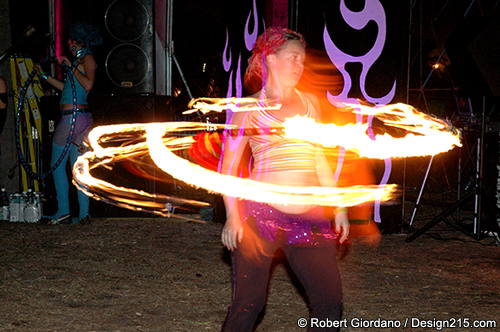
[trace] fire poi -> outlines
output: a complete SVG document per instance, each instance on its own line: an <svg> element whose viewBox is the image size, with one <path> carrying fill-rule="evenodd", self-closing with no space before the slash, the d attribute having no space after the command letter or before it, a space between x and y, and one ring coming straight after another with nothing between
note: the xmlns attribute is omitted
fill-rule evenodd
<svg viewBox="0 0 500 332"><path fill-rule="evenodd" d="M215 170L201 166L180 156L177 152L188 149L195 142L195 134L207 131L207 124L199 122L164 122L158 123L109 125L96 127L89 134L89 151L79 157L73 168L74 183L88 195L127 208L147 211L163 215L170 215L172 205L182 205L207 206L207 203L116 186L92 175L91 171L101 167L109 167L114 162L148 154L157 166L166 173L190 185L220 194L262 202L285 204L308 204L347 207L377 200L386 202L395 197L397 186L393 184L343 187L306 187L277 185L221 174ZM420 112L411 106L401 103L376 107L343 103L344 108L360 114L374 116L386 126L404 130L407 134L402 137L394 137L386 133L370 138L367 133L368 125L359 123L340 126L332 123L321 124L309 118L297 117L286 119L283 128L241 128L220 124L211 124L209 129L225 133L226 137L239 134L272 134L313 143L322 149L342 147L364 157L379 159L434 155L451 150L455 146L460 146L460 131L445 121ZM280 104L251 98L201 98L191 101L189 113L199 111L203 113L228 110L244 112L257 111L265 108L279 109ZM220 150L216 153L211 149L214 158L220 159Z"/></svg>

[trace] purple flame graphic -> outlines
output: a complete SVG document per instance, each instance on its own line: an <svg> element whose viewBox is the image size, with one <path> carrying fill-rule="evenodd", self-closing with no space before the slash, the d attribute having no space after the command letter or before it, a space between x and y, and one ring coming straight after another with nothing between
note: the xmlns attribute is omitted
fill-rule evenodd
<svg viewBox="0 0 500 332"><path fill-rule="evenodd" d="M242 86L241 67L241 53L238 58L237 66L236 79L236 97L242 97Z"/></svg>
<svg viewBox="0 0 500 332"><path fill-rule="evenodd" d="M245 45L248 51L252 50L258 35L258 15L257 11L256 0L253 0L253 8L251 12L249 14L246 21L245 28ZM250 18L253 13L253 20L254 24L252 32L249 32L249 24Z"/></svg>
<svg viewBox="0 0 500 332"><path fill-rule="evenodd" d="M223 53L223 67L226 72L228 72L230 69L232 62L232 53L229 51L228 53L229 38L229 34L227 28L226 29L226 41Z"/></svg>
<svg viewBox="0 0 500 332"><path fill-rule="evenodd" d="M366 54L359 56L353 56L345 53L338 48L332 40L325 25L323 36L326 51L333 64L338 68L344 79L344 85L343 89L339 95L334 96L329 92L327 92L327 97L330 103L334 104L339 100L357 103L356 99L347 97L352 87L352 80L345 68L345 64L351 62L358 62L362 64L362 71L360 77L360 89L363 96L367 101L378 104L387 104L394 98L396 85L395 80L391 89L385 96L377 98L369 96L365 89L367 75L369 70L381 54L385 43L386 35L386 21L385 12L383 7L379 0L365 0L364 8L358 12L352 11L346 7L345 0L341 0L340 5L340 9L342 16L347 24L351 27L357 30L361 30L372 20L377 24L378 30L377 36L374 45ZM392 164L390 159L386 159L384 174L379 186L385 185L389 178L391 172ZM380 201L376 201L374 205L374 220L380 223ZM342 166L344 155L340 149L337 165L336 176ZM371 129L372 117L368 117L369 130L369 134L372 139L375 138ZM362 122L362 117L357 114L356 117L357 122Z"/></svg>
<svg viewBox="0 0 500 332"><path fill-rule="evenodd" d="M233 83L233 70L230 69L233 65L232 60L232 53L228 50L229 46L229 34L226 27L226 42L223 54L223 67L226 72L230 72L228 82L228 88L226 96L231 97L235 96L240 98L243 94L243 87L241 69L241 52L238 58L236 72L234 79L234 86ZM256 0L253 0L253 6L251 11L250 11L246 21L244 35L245 45L248 50L252 50L258 35L259 25L259 19L257 9ZM230 110L226 110L226 124L231 123L233 114ZM230 150L234 149L237 142L236 140L232 141L230 137L228 139ZM253 14L253 28L251 32L249 31L250 19ZM220 172L221 163L219 163L219 170ZM224 150L221 151L223 156Z"/></svg>
<svg viewBox="0 0 500 332"><path fill-rule="evenodd" d="M233 78L233 71L231 71L230 74L228 81L228 88L227 92L226 97L229 97L228 98L233 96L233 88L232 84ZM230 112L229 109L228 112Z"/></svg>

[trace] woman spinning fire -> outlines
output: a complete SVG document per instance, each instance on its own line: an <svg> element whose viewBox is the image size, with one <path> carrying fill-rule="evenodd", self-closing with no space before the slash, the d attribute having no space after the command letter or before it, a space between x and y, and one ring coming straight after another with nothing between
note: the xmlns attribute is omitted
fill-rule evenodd
<svg viewBox="0 0 500 332"><path fill-rule="evenodd" d="M311 317L322 319L339 320L341 315L341 286L335 251L336 240L343 242L348 238L349 226L346 209L336 209L334 224L326 215L322 206L267 204L224 196L227 220L222 232L222 243L231 250L233 291L232 302L221 331L252 331L258 315L265 304L268 282L273 255L278 249L282 249L292 269L305 289L309 304ZM283 28L269 28L257 39L245 76L245 85L258 84L262 87L253 97L263 100L272 100L282 105L281 109L233 113L232 124L242 127L255 127L262 128L279 127L285 119L297 115L319 118L318 100L312 95L295 89L304 69L305 51L305 41L299 33ZM254 180L272 184L296 186L335 186L332 172L321 149L310 143L284 138L278 135L228 137L225 143L221 173L238 176L240 162L248 159L247 153L251 154L253 165L250 176Z"/></svg>

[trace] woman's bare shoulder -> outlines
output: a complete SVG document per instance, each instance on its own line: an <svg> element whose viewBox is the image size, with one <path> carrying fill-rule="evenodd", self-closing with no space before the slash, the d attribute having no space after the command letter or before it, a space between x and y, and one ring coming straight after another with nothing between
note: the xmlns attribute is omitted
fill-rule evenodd
<svg viewBox="0 0 500 332"><path fill-rule="evenodd" d="M233 113L232 119L231 123L236 124L243 125L247 123L252 115L256 113L257 112L247 111L243 112L237 112ZM252 98L259 99L260 97L260 92L257 92L253 94L246 97L247 98Z"/></svg>
<svg viewBox="0 0 500 332"><path fill-rule="evenodd" d="M84 66L88 67L87 66L95 67L97 66L96 61L94 55L90 54L88 54L81 58L81 62Z"/></svg>
<svg viewBox="0 0 500 332"><path fill-rule="evenodd" d="M313 105L316 112L319 112L320 110L320 103L318 98L315 94L308 92L302 92L305 97L311 101L312 105Z"/></svg>

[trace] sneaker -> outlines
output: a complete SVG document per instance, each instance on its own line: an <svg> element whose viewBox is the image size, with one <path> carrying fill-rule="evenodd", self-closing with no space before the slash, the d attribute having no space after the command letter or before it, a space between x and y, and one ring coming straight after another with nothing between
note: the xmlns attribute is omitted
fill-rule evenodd
<svg viewBox="0 0 500 332"><path fill-rule="evenodd" d="M91 222L90 216L86 215L88 216L86 216L79 220L79 223L82 224L90 224Z"/></svg>

